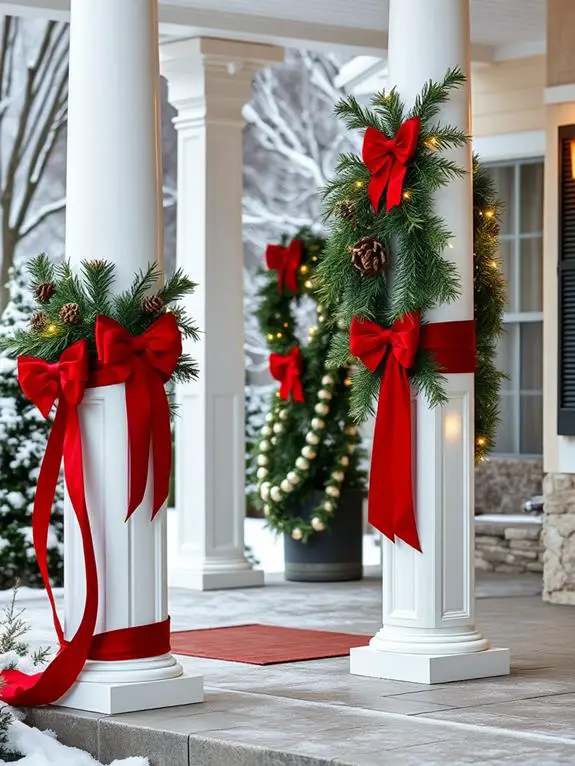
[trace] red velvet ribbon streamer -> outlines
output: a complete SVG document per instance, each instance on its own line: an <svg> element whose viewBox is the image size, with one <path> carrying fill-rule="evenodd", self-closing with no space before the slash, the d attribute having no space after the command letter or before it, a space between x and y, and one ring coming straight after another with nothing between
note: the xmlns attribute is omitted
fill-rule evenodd
<svg viewBox="0 0 575 766"><path fill-rule="evenodd" d="M99 316L96 321L95 334L98 357L105 371L112 369L118 382L125 381L125 388L130 456L130 491L127 518L131 516L142 502L147 484L150 450L152 446L153 470L153 496L152 519L159 511L168 497L171 471L171 439L169 407L164 386L173 373L182 352L181 336L174 315L168 312L156 320L141 336L132 336L125 328L109 317Z"/></svg>
<svg viewBox="0 0 575 766"><path fill-rule="evenodd" d="M302 363L302 358L300 348L296 346L286 355L281 355L277 353L272 353L269 360L270 372L273 378L280 382L280 386L279 395L282 400L289 400L291 394L295 402L304 402L304 395L301 381Z"/></svg>
<svg viewBox="0 0 575 766"><path fill-rule="evenodd" d="M109 385L125 381L130 439L131 497L135 510L141 502L147 481L150 444L153 443L154 459L160 453L160 460L154 462L154 515L161 508L168 494L171 451L168 404L163 384L171 375L181 353L181 337L173 315L163 315L141 336L133 337L114 321L104 317L97 317L96 330L99 359L108 363L88 376L88 349L85 341L79 341L64 351L58 363L51 364L33 357L19 357L18 376L23 392L47 418L57 399L58 405L39 475L33 514L34 545L41 574L51 607L60 650L52 662L39 674L29 675L16 670L6 670L1 673L0 699L12 705L41 705L53 703L65 694L77 679L87 659L114 660L135 659L167 653L170 649L170 618L162 622L94 635L98 611L98 582L96 560L85 494L81 432L77 409L87 386ZM47 544L50 519L62 458L67 488L81 533L85 566L86 600L81 623L72 639L66 642L57 612L48 573ZM132 446L144 431L148 438L143 449L134 451ZM139 420L143 414L149 421L142 430ZM137 501L143 480L142 497Z"/></svg>
<svg viewBox="0 0 575 766"><path fill-rule="evenodd" d="M393 138L388 138L375 127L369 126L365 132L362 153L362 159L372 176L368 186L368 194L374 210L377 214L382 195L387 188L386 203L387 211L400 204L405 176L407 171L407 161L415 154L420 128L420 121L419 117L413 117L403 123Z"/></svg>
<svg viewBox="0 0 575 766"><path fill-rule="evenodd" d="M293 240L287 248L279 245L271 244L267 246L266 253L266 264L268 269L278 271L278 288L280 293L284 292L284 287L293 293L298 293L297 271L301 262L302 254L302 242L298 240Z"/></svg>
<svg viewBox="0 0 575 766"><path fill-rule="evenodd" d="M369 522L390 540L400 539L415 549L421 551L413 499L412 454L411 437L411 395L408 371L413 365L418 347L431 352L440 371L446 373L467 373L476 371L475 321L445 322L421 326L419 313L406 314L389 329L368 320L352 319L350 331L350 350L373 374L383 365L372 452L368 507Z"/></svg>

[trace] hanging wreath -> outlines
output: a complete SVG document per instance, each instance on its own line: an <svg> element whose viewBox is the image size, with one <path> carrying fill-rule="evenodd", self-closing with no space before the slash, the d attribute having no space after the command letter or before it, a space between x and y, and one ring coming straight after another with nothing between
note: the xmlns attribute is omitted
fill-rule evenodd
<svg viewBox="0 0 575 766"><path fill-rule="evenodd" d="M503 376L494 365L497 338L501 332L504 301L504 284L498 261L498 205L490 178L474 162L475 321L422 324L423 313L458 298L461 288L456 266L444 254L451 245L452 234L435 211L434 200L437 191L465 172L442 151L466 145L467 137L460 129L437 122L439 108L449 97L450 91L466 81L460 69L449 70L442 83L427 82L408 113L395 89L374 96L371 109L364 108L352 97L338 103L336 112L350 128L364 130L362 156L342 155L335 178L325 190L326 215L333 220L333 229L319 271L321 300L338 306L338 319L347 330L334 338L330 360L336 366L356 364L351 395L351 409L354 420L359 423L375 410L374 401L378 398L369 499L371 523L390 539L400 538L420 551L412 497L410 385L434 407L446 403L443 373L475 372L476 460L484 459L492 444L498 420L499 387ZM392 270L393 278L388 282L385 268Z"/></svg>
<svg viewBox="0 0 575 766"><path fill-rule="evenodd" d="M341 369L327 368L327 358L333 337L341 331L324 305L316 303L317 324L309 328L307 343L302 344L298 338L295 309L305 295L315 300L316 274L325 242L307 230L301 230L290 243L285 239L281 245L269 245L266 252L266 270L259 294L258 319L270 351L270 372L279 385L255 452L259 502L270 527L305 543L313 533L327 531L343 488L364 488L365 478L359 468L358 431L349 414L350 379L348 366ZM300 510L308 496L319 489L323 492L322 500L308 518L301 517Z"/></svg>

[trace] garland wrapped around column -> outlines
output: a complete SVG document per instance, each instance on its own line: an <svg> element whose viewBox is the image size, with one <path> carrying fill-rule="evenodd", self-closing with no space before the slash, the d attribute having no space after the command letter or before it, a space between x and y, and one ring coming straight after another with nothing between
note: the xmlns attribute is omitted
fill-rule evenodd
<svg viewBox="0 0 575 766"><path fill-rule="evenodd" d="M410 385L434 407L445 402L442 373L475 372L475 396L476 460L484 460L492 444L498 420L499 392L502 375L494 365L496 342L502 328L504 284L498 260L498 205L490 178L474 162L474 225L475 321L423 324L422 317L428 311L459 296L459 276L448 256L452 236L434 207L434 193L464 172L444 151L465 145L468 139L460 129L438 123L439 107L449 98L450 91L464 83L464 75L457 68L448 72L442 83L428 82L408 113L395 90L375 95L370 108L364 108L352 97L338 103L336 112L350 128L364 131L362 156L342 155L335 178L325 190L326 213L334 225L320 267L319 299L338 307L337 319L348 330L333 339L330 361L335 367L357 364L352 380L351 413L357 423L375 410L374 403L379 395L374 441L369 501L371 522L392 541L398 538L420 550L412 498L411 429Z"/></svg>
<svg viewBox="0 0 575 766"><path fill-rule="evenodd" d="M316 303L317 324L310 327L306 345L299 342L293 308L305 295L315 300L316 269L322 256L325 241L304 228L290 243L286 238L281 245L269 245L266 252L267 271L259 295L258 319L270 351L270 372L279 385L254 455L257 464L258 500L270 527L297 540L307 541L312 534L328 530L343 488L364 488L365 478L359 467L358 432L349 415L350 376L347 364L340 369L327 369L327 357L332 339L340 330L326 304ZM308 495L319 488L323 491L323 499L309 518L302 518L299 510Z"/></svg>
<svg viewBox="0 0 575 766"><path fill-rule="evenodd" d="M172 453L169 404L164 384L173 379L185 381L197 378L197 367L190 357L182 352L182 336L197 339L197 329L178 302L196 287L180 270L153 294L162 278L156 264L136 275L130 289L118 295L112 294L116 266L105 261L84 261L80 275L72 271L67 263L55 268L43 254L32 261L29 269L38 309L28 328L15 331L14 336L1 339L4 347L18 358L18 380L24 393L47 419L55 405L55 415L38 479L32 520L35 554L52 610L54 626L60 646L59 653L43 671L31 676L14 669L0 672L0 699L14 705L43 705L59 700L75 682L87 659L110 661L136 659L165 654L170 651L170 620L95 634L99 601L98 572L89 512L87 504L79 410L86 388L124 384L129 458L129 498L118 497L118 511L126 520L137 511L144 498L150 470L153 477L152 519L162 509L168 497ZM86 583L85 609L79 626L71 640L66 640L55 606L48 569L47 546L50 517L62 461L67 491L81 533Z"/></svg>

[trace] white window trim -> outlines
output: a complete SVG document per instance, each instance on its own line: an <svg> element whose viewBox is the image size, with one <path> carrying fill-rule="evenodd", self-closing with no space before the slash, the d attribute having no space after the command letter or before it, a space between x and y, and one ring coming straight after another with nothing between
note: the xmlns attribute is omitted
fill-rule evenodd
<svg viewBox="0 0 575 766"><path fill-rule="evenodd" d="M526 131L473 138L473 149L483 163L508 162L540 158L544 158L546 151L546 135L544 131Z"/></svg>

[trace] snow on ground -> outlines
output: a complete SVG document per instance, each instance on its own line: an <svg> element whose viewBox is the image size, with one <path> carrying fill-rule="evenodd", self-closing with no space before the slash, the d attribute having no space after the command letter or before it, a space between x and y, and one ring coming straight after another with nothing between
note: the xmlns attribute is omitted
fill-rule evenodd
<svg viewBox="0 0 575 766"><path fill-rule="evenodd" d="M34 728L29 727L21 721L15 720L9 729L9 747L25 757L17 762L18 766L101 766L94 758L87 753L75 748L71 748L59 743L52 733L40 731ZM126 759L114 761L111 766L149 766L148 759L140 757L134 757ZM0 764L5 763L0 758Z"/></svg>

